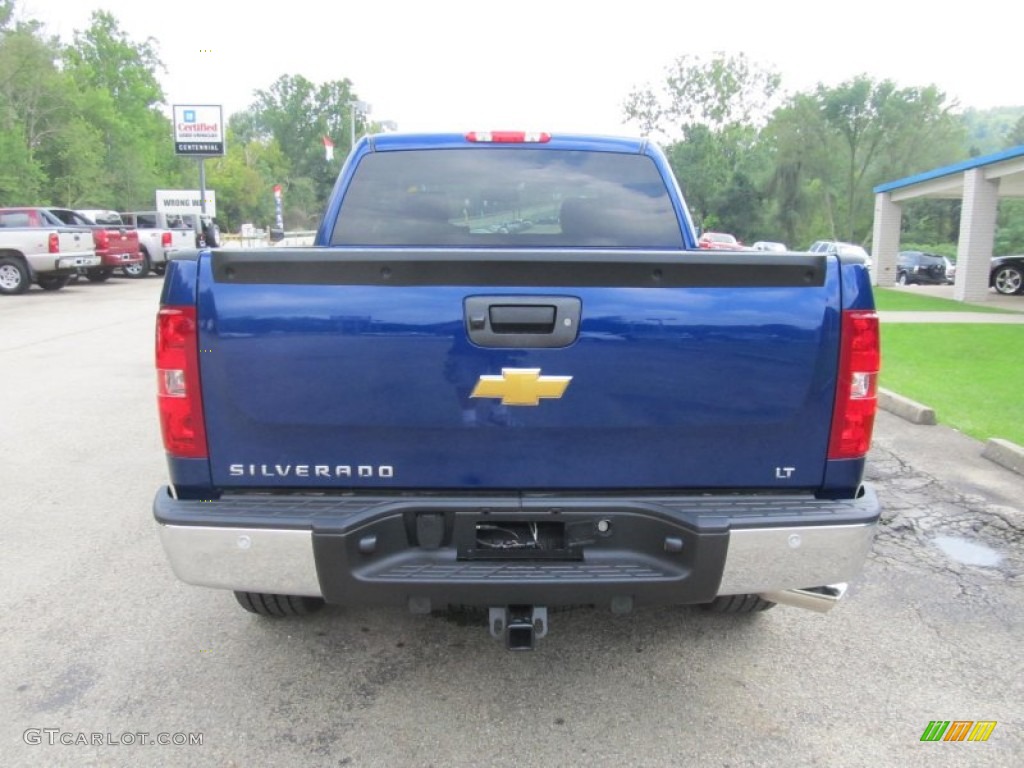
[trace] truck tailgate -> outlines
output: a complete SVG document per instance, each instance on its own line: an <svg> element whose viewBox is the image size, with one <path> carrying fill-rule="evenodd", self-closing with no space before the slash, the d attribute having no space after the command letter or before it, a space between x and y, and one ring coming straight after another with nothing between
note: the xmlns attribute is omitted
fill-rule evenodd
<svg viewBox="0 0 1024 768"><path fill-rule="evenodd" d="M119 256L125 254L136 256L139 252L140 245L138 231L124 227L109 227L105 229L109 255Z"/></svg>
<svg viewBox="0 0 1024 768"><path fill-rule="evenodd" d="M201 382L213 482L221 487L480 489L815 489L822 482L834 396L839 334L839 270L836 261L820 255L547 250L276 249L272 251L201 252L198 263Z"/></svg>
<svg viewBox="0 0 1024 768"><path fill-rule="evenodd" d="M89 254L94 253L95 243L92 230L79 227L62 227L57 229L59 244L59 249L62 255Z"/></svg>

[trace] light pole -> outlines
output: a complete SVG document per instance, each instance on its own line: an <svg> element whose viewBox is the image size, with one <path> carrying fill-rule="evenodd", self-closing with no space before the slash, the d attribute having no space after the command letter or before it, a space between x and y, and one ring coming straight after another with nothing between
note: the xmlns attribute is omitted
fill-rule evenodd
<svg viewBox="0 0 1024 768"><path fill-rule="evenodd" d="M351 136L350 145L350 151L354 146L356 137L355 134L355 126L357 113L364 116L369 114L372 108L370 104L366 102L357 100L348 101L351 110L350 125Z"/></svg>

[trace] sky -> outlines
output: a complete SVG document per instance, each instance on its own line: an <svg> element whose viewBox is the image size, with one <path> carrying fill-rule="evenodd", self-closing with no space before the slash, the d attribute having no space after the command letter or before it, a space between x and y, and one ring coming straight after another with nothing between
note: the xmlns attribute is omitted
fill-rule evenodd
<svg viewBox="0 0 1024 768"><path fill-rule="evenodd" d="M221 104L226 116L252 104L254 90L268 88L281 74L299 74L316 83L349 78L359 99L372 105L371 120L395 122L401 131L455 131L509 129L636 135L639 127L623 122L623 102L634 88L663 81L665 68L678 56L742 52L755 63L777 70L788 93L810 89L820 82L832 86L861 74L891 79L901 86L937 85L964 108L1024 105L1020 41L1024 12L1018 4L979 0L961 4L864 0L854 3L794 0L720 0L698 4L667 0L590 0L500 0L341 1L193 0L159 3L142 0L16 0L17 17L41 20L48 31L70 42L75 30L87 28L92 10L109 10L133 41L154 37L166 71L157 73L169 104Z"/></svg>

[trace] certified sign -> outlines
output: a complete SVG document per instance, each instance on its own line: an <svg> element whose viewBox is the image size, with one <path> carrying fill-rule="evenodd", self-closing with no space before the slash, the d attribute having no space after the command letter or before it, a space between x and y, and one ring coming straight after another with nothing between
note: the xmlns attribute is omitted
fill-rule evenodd
<svg viewBox="0 0 1024 768"><path fill-rule="evenodd" d="M202 156L220 156L225 154L224 129L221 105L173 105L173 112L175 152L179 155Z"/></svg>

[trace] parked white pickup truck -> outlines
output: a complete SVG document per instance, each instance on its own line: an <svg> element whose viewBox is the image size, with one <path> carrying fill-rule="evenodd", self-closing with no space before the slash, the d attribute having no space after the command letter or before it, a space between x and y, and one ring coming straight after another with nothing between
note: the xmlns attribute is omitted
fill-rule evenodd
<svg viewBox="0 0 1024 768"><path fill-rule="evenodd" d="M95 253L92 231L67 227L35 227L26 225L25 214L14 210L0 210L0 295L14 295L26 292L33 281L45 290L58 290L64 287L79 269L99 266L102 259Z"/></svg>
<svg viewBox="0 0 1024 768"><path fill-rule="evenodd" d="M144 257L142 263L122 268L125 273L133 277L145 276L151 271L163 275L170 252L181 249L191 249L196 247L194 229L181 215L154 211L143 212L123 212L119 215L125 223L138 229L140 248Z"/></svg>

